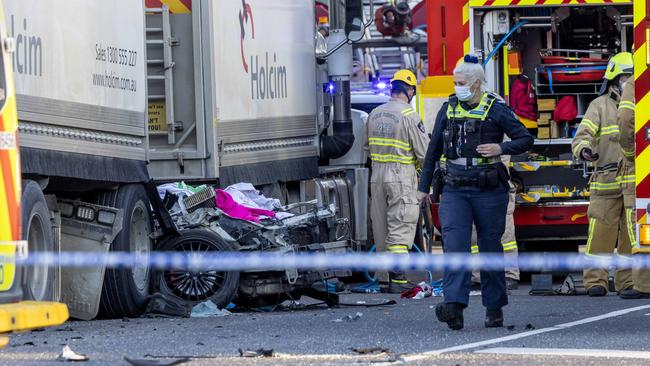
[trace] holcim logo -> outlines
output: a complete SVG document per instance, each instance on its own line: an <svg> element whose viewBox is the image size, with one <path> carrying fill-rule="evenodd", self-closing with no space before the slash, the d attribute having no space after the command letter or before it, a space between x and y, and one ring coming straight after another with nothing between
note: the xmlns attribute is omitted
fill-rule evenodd
<svg viewBox="0 0 650 366"><path fill-rule="evenodd" d="M246 29L250 20L251 35L251 39L255 39L255 33L253 17L251 6L244 0L242 0L242 9L239 13L239 20L241 33L240 44L240 48L243 67L247 74L248 72L248 66L244 52L244 41L246 37Z"/></svg>
<svg viewBox="0 0 650 366"><path fill-rule="evenodd" d="M252 99L264 100L273 99L282 99L287 98L288 94L287 81L287 73L286 66L277 64L278 58L276 52L271 55L266 50L263 55L250 55L250 64L248 63L244 48L247 32L250 26L250 41L255 40L255 31L252 8L250 4L246 0L242 0L242 8L239 12L239 20L241 33L240 44L240 48L243 68L246 73L250 74L251 86L251 95ZM260 61L264 62L260 66ZM251 69L249 73L249 64Z"/></svg>

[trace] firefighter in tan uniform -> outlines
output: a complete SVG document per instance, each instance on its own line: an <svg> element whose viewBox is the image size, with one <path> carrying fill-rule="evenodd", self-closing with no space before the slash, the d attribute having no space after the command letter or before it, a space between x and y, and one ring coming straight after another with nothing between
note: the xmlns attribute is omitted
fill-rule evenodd
<svg viewBox="0 0 650 366"><path fill-rule="evenodd" d="M399 255L406 255L414 240L419 213L417 190L418 179L415 165L421 165L424 159L429 140L420 116L409 104L415 94L417 82L414 74L408 70L397 71L391 81L391 100L373 110L368 118L367 129L367 142L372 164L371 189L371 218L374 241L378 252L387 252ZM377 273L377 280L383 285L389 284L384 289L392 293L399 293L409 288L404 272Z"/></svg>
<svg viewBox="0 0 650 366"><path fill-rule="evenodd" d="M628 217L618 172L623 156L619 143L620 131L617 121L617 113L622 90L621 86L633 73L633 62L631 53L624 52L613 56L608 63L601 95L590 104L579 126L572 144L572 151L575 156L594 163L594 172L590 180L590 204L588 210L589 226L586 255L611 254L617 246L618 255L631 255L631 244L633 240L628 229ZM606 296L608 285L608 271L604 268L585 268L584 273L584 284L589 296ZM616 270L615 279L615 287L618 294L633 287L631 270Z"/></svg>
<svg viewBox="0 0 650 366"><path fill-rule="evenodd" d="M648 249L641 248L636 241L635 230L636 215L634 210L635 199L635 116L634 81L631 77L625 83L618 109L618 123L620 127L620 143L624 157L623 163L619 173L623 194L627 216L628 229L632 240L632 250L634 254L648 253ZM650 298L650 269L633 269L632 276L634 287L623 291L619 294L622 299L629 299Z"/></svg>

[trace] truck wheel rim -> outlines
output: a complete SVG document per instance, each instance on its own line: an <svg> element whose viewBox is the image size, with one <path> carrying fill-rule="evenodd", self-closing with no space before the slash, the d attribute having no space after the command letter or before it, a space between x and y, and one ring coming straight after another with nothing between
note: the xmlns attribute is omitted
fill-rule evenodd
<svg viewBox="0 0 650 366"><path fill-rule="evenodd" d="M197 301L206 300L220 291L223 286L226 279L226 273L217 271L206 271L194 272L178 270L168 271L164 273L164 283L174 295L184 300ZM198 240L189 240L185 241L181 240L176 245L175 251L181 251L186 254L191 256L204 254L215 249L210 243Z"/></svg>
<svg viewBox="0 0 650 366"><path fill-rule="evenodd" d="M149 218L145 204L141 201L137 201L130 218L130 246L131 252L135 254L137 264L132 271L133 281L137 291L141 294L146 295L149 283L149 271L150 237L149 239L150 227Z"/></svg>
<svg viewBox="0 0 650 366"><path fill-rule="evenodd" d="M27 281L32 298L37 301L52 300L47 298L49 270L48 265L36 265L29 268ZM28 248L29 252L46 252L47 250L45 240L45 235L44 231L45 227L43 219L40 215L36 214L31 217L27 234Z"/></svg>

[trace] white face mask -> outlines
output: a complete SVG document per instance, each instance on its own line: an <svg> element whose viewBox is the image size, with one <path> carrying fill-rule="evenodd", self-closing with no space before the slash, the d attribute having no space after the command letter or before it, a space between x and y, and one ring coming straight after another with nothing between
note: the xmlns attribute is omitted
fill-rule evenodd
<svg viewBox="0 0 650 366"><path fill-rule="evenodd" d="M453 88L455 88L455 93L457 98L461 101L468 101L472 98L473 94L470 89L471 89L470 86L459 86L457 85Z"/></svg>

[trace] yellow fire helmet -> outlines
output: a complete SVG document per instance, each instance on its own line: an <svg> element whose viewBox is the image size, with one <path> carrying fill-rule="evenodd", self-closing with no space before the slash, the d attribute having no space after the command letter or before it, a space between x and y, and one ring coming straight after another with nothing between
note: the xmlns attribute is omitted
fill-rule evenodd
<svg viewBox="0 0 650 366"><path fill-rule="evenodd" d="M416 87L417 83L417 79L414 73L411 71L407 69L403 69L396 72L391 80L391 82L397 81L401 81L412 87Z"/></svg>
<svg viewBox="0 0 650 366"><path fill-rule="evenodd" d="M622 74L633 74L634 70L634 66L633 57L631 53L627 52L621 52L611 57L608 63L604 78L607 80L612 80L618 76Z"/></svg>

